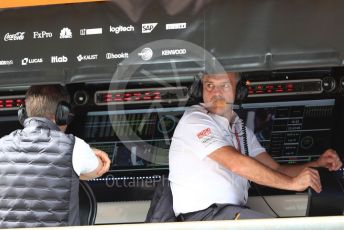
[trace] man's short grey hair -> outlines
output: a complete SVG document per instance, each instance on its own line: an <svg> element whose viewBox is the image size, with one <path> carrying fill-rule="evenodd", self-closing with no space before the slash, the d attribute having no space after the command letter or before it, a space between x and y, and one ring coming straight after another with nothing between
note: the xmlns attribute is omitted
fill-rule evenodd
<svg viewBox="0 0 344 230"><path fill-rule="evenodd" d="M50 85L37 85L31 86L28 90L26 94L25 105L28 117L43 117L50 118L51 116L55 116L56 111L58 103L61 101L71 102L67 91L62 85L56 84Z"/></svg>

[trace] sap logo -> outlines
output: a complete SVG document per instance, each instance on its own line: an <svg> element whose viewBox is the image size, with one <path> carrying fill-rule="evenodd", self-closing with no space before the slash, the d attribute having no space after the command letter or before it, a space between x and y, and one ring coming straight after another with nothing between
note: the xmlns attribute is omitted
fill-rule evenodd
<svg viewBox="0 0 344 230"><path fill-rule="evenodd" d="M43 58L35 58L31 59L26 57L27 58L23 58L21 62L22 65L32 64L41 63L43 62Z"/></svg>
<svg viewBox="0 0 344 230"><path fill-rule="evenodd" d="M39 38L37 39L47 38L51 38L53 36L51 32L43 31L39 32L35 31L34 33L33 31L33 38L35 39Z"/></svg>
<svg viewBox="0 0 344 230"><path fill-rule="evenodd" d="M60 39L63 39L72 38L72 31L67 27L63 28L60 32Z"/></svg>
<svg viewBox="0 0 344 230"><path fill-rule="evenodd" d="M93 60L97 60L98 54L88 55L81 55L81 54L77 56L77 60L80 62L82 61Z"/></svg>
<svg viewBox="0 0 344 230"><path fill-rule="evenodd" d="M56 56L51 56L51 63L64 63L68 62L68 58L65 56L60 56L62 57Z"/></svg>
<svg viewBox="0 0 344 230"><path fill-rule="evenodd" d="M135 30L134 26L131 25L126 27L121 25L116 27L110 26L110 27L109 31L112 33L120 34L118 33L122 32L130 32Z"/></svg>
<svg viewBox="0 0 344 230"><path fill-rule="evenodd" d="M175 49L171 50L163 50L162 52L162 56L177 55L187 54L186 53L186 49Z"/></svg>
<svg viewBox="0 0 344 230"><path fill-rule="evenodd" d="M186 23L173 23L171 24L166 24L166 30L174 30L185 29L186 27Z"/></svg>
<svg viewBox="0 0 344 230"><path fill-rule="evenodd" d="M142 33L151 33L154 29L158 23L145 23L147 24L142 24Z"/></svg>
<svg viewBox="0 0 344 230"><path fill-rule="evenodd" d="M6 65L12 65L13 64L13 60L0 60L0 64L1 66Z"/></svg>
<svg viewBox="0 0 344 230"><path fill-rule="evenodd" d="M10 41L19 40L23 40L24 38L25 32L18 32L14 34L11 34L7 33L4 37L4 41Z"/></svg>
<svg viewBox="0 0 344 230"><path fill-rule="evenodd" d="M153 55L153 53L152 49L148 48L143 48L140 53L137 54L144 60L147 61L151 59Z"/></svg>
<svg viewBox="0 0 344 230"><path fill-rule="evenodd" d="M121 58L126 59L130 56L129 55L128 53L123 53L123 52L118 54L110 53L106 53L106 59L123 59Z"/></svg>

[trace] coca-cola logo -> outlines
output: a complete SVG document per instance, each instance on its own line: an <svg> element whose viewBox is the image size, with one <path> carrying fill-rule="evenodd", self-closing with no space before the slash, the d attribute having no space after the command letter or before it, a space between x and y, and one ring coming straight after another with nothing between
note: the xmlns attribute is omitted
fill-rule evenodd
<svg viewBox="0 0 344 230"><path fill-rule="evenodd" d="M23 40L24 38L24 36L25 32L18 32L14 34L7 33L6 35L5 33L4 40L4 41L8 41Z"/></svg>

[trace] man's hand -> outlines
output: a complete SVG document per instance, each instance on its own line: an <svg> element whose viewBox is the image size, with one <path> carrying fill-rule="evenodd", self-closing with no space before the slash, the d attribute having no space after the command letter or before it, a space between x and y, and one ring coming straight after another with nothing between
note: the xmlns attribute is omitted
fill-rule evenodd
<svg viewBox="0 0 344 230"><path fill-rule="evenodd" d="M292 179L292 189L296 191L303 191L307 189L309 187L313 188L317 193L321 192L322 188L321 186L320 177L318 172L316 169L306 168L302 170L300 174L293 178Z"/></svg>
<svg viewBox="0 0 344 230"><path fill-rule="evenodd" d="M341 168L342 166L342 162L339 157L336 151L332 149L328 149L322 154L316 162L319 167L323 167L328 169L331 171L335 171Z"/></svg>
<svg viewBox="0 0 344 230"><path fill-rule="evenodd" d="M106 152L103 151L95 148L92 148L93 151L98 158L101 162L102 163L102 167L97 171L97 176L101 176L109 170L111 161L110 160Z"/></svg>

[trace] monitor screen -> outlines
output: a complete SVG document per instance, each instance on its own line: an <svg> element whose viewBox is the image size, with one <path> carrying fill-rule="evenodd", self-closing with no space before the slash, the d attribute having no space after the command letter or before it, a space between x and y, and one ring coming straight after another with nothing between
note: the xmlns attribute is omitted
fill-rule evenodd
<svg viewBox="0 0 344 230"><path fill-rule="evenodd" d="M290 163L307 162L317 157L325 150L331 147L331 139L334 122L334 111L335 99L324 99L322 100L288 101L280 102L273 102L259 103L243 104L243 110L237 111L240 117L245 121L247 126L254 132L258 140L267 151L277 162L284 163Z"/></svg>

